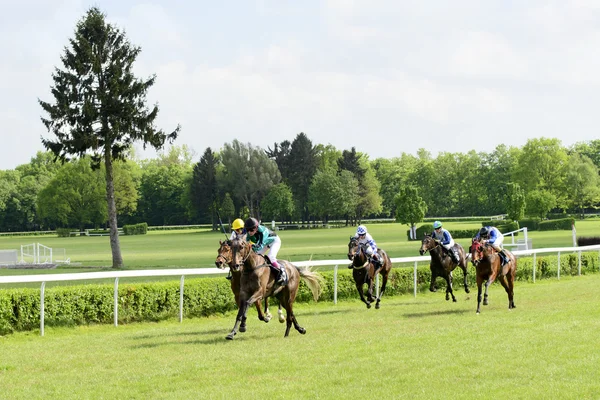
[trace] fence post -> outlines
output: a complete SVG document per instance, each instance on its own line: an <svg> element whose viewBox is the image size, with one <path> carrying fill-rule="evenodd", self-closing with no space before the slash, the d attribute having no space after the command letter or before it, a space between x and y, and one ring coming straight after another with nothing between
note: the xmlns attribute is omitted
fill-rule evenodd
<svg viewBox="0 0 600 400"><path fill-rule="evenodd" d="M414 296L416 299L417 293L417 261L415 261L414 264Z"/></svg>
<svg viewBox="0 0 600 400"><path fill-rule="evenodd" d="M183 317L183 310L184 290L184 277L182 274L180 281L180 292L179 311L179 321L181 324Z"/></svg>
<svg viewBox="0 0 600 400"><path fill-rule="evenodd" d="M581 273L581 251L579 251L578 254L578 274L580 277Z"/></svg>
<svg viewBox="0 0 600 400"><path fill-rule="evenodd" d="M118 285L119 277L115 278L114 289L114 327L118 326Z"/></svg>
<svg viewBox="0 0 600 400"><path fill-rule="evenodd" d="M334 304L337 304L337 299L338 281L338 265L335 265L334 268Z"/></svg>
<svg viewBox="0 0 600 400"><path fill-rule="evenodd" d="M535 256L537 255L537 253L533 253L533 283L535 283L535 268L537 264Z"/></svg>
<svg viewBox="0 0 600 400"><path fill-rule="evenodd" d="M44 337L44 327L45 309L44 305L45 291L45 282L42 282L41 286L40 299L40 335Z"/></svg>
<svg viewBox="0 0 600 400"><path fill-rule="evenodd" d="M558 264L557 269L557 278L560 279L560 250L558 253L557 260Z"/></svg>

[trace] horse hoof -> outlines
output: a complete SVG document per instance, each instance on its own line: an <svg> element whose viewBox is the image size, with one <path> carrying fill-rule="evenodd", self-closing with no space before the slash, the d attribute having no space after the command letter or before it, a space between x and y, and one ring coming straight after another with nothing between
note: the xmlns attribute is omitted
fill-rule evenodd
<svg viewBox="0 0 600 400"><path fill-rule="evenodd" d="M298 329L298 331L299 333L304 335L306 333L306 329L301 327L301 328Z"/></svg>
<svg viewBox="0 0 600 400"><path fill-rule="evenodd" d="M476 311L476 315L479 315L480 313L480 311Z"/></svg>
<svg viewBox="0 0 600 400"><path fill-rule="evenodd" d="M430 286L429 291L431 292L435 292L438 290L435 288L431 288Z"/></svg>
<svg viewBox="0 0 600 400"><path fill-rule="evenodd" d="M369 310L371 308L371 304L369 303L366 304L366 305Z"/></svg>
<svg viewBox="0 0 600 400"><path fill-rule="evenodd" d="M380 309L380 305L378 302L375 307L376 309Z"/></svg>
<svg viewBox="0 0 600 400"><path fill-rule="evenodd" d="M239 331L242 332L246 332L246 326L240 326Z"/></svg>
<svg viewBox="0 0 600 400"><path fill-rule="evenodd" d="M229 340L233 340L235 335L235 333L231 333L225 337L227 338L225 339Z"/></svg>
<svg viewBox="0 0 600 400"><path fill-rule="evenodd" d="M457 302L457 299L455 298L452 299L453 302Z"/></svg>
<svg viewBox="0 0 600 400"><path fill-rule="evenodd" d="M470 293L470 290L467 288L465 288L465 292L468 293Z"/></svg>
<svg viewBox="0 0 600 400"><path fill-rule="evenodd" d="M484 300L483 303L483 305L488 305L488 304L487 300Z"/></svg>

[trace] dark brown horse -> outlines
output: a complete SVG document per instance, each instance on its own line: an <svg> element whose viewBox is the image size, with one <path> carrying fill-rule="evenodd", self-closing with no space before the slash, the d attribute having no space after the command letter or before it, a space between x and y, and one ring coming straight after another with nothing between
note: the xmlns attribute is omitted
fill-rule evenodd
<svg viewBox="0 0 600 400"><path fill-rule="evenodd" d="M220 241L219 240L220 246L218 250L218 255L215 261L215 265L220 269L224 269L226 265L230 267L231 275L231 289L234 295L235 301L239 309L240 305L239 302L239 297L241 277L241 270L233 268L233 257L232 244L230 240ZM264 303L264 309L265 307L264 315L261 307L260 302L255 302L259 320L263 321L267 323L271 320L272 316L269 311L268 306L268 298L265 298ZM282 312L281 305L279 305L278 316L279 314L279 322L285 322L285 317ZM246 318L244 318L240 326L240 332L246 332Z"/></svg>
<svg viewBox="0 0 600 400"><path fill-rule="evenodd" d="M284 337L288 336L292 323L298 332L305 334L306 330L299 325L293 312L293 306L298 290L300 279L303 279L313 294L313 298L316 302L321 292L321 277L307 268L299 268L284 260L277 260L280 266L286 268L288 282L284 287L276 284L277 273L273 271L265 257L255 253L252 249L252 243L241 239L232 242L234 269L241 269L241 275L239 297L239 303L240 307L238 311L235 324L232 330L226 338L232 340L241 324L245 319L248 308L262 299L272 296L277 298L286 311L287 316L286 320L287 324Z"/></svg>
<svg viewBox="0 0 600 400"><path fill-rule="evenodd" d="M509 261L503 267L500 257L495 249L489 244L480 242L479 240L474 239L469 250L471 254L472 262L476 268L476 275L478 290L478 296L477 313L480 314L480 306L482 298L481 294L482 290L482 283L486 281L485 292L483 302L484 306L488 304L488 288L497 278L508 294L509 305L509 309L516 308L514 301L514 282L516 273L517 261L514 255L509 251L505 249L504 251Z"/></svg>
<svg viewBox="0 0 600 400"><path fill-rule="evenodd" d="M355 236L351 236L348 245L348 258L352 261L354 281L362 302L366 304L367 308L371 308L371 304L374 300L373 295L373 289L376 275L380 273L383 278L381 289L379 295L376 299L376 303L375 308L379 310L381 298L385 291L389 273L392 267L391 261L386 252L381 249L377 249L382 264L376 269L364 250L360 246L358 240ZM363 289L365 282L368 286L368 290L366 300Z"/></svg>
<svg viewBox="0 0 600 400"><path fill-rule="evenodd" d="M419 252L422 256L425 252L429 251L431 258L430 264L431 276L430 291L435 292L436 290L434 283L437 277L443 277L446 281L446 300L452 297L453 303L457 301L452 288L453 277L452 272L458 265L463 271L465 292L469 294L469 289L467 283L467 265L466 254L463 247L459 244L455 242L454 247L458 251L459 260L458 264L452 260L449 254L445 254L445 250L441 244L429 235L425 235L423 239Z"/></svg>

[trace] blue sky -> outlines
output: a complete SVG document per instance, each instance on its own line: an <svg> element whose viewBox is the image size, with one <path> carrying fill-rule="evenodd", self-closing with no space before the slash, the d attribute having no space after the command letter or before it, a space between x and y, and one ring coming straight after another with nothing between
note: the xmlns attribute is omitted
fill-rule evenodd
<svg viewBox="0 0 600 400"><path fill-rule="evenodd" d="M557 137L567 146L579 141L597 139L600 67L600 2L589 0L542 1L472 0L437 1L351 0L296 1L274 0L250 1L66 1L0 1L3 11L0 16L0 132L4 145L0 147L0 169L11 169L30 160L41 147L40 136L49 137L39 118L43 114L36 99L50 100L51 74L78 21L89 7L96 5L107 14L108 20L125 30L130 40L143 48L134 70L143 78L156 72L158 78L147 99L160 105L158 126L168 131L180 123L183 128L176 145L187 144L199 157L207 146L216 150L235 139L265 148L305 132L314 143L331 144L342 150L354 147L372 157L392 157L426 148L435 155L439 152L492 151L499 144L522 146L530 137ZM139 151L141 157L153 157L153 153Z"/></svg>

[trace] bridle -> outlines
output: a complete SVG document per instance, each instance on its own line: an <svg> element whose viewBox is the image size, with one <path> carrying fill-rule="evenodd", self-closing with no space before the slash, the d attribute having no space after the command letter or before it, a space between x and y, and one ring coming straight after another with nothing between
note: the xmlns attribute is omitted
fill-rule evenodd
<svg viewBox="0 0 600 400"><path fill-rule="evenodd" d="M245 244L243 248L250 248L247 252L247 253L243 258L241 264L237 264L231 268L235 268L235 272L236 271L240 269L240 265L244 265L245 263L253 252L251 248L250 247L250 244ZM268 266L268 262L264 262L264 263L259 265L252 268L251 271L267 266ZM234 255L237 250L238 252L237 247L241 247L240 245L236 245L234 248Z"/></svg>

